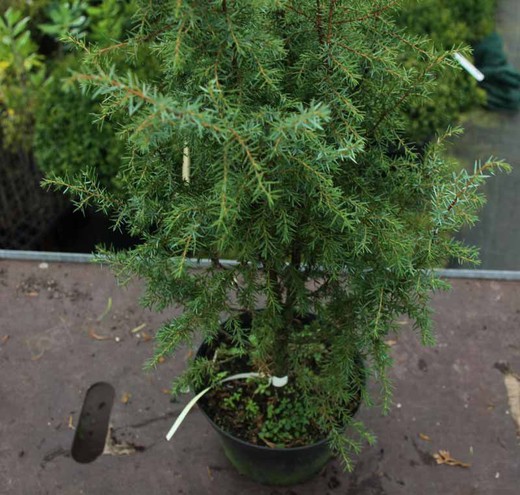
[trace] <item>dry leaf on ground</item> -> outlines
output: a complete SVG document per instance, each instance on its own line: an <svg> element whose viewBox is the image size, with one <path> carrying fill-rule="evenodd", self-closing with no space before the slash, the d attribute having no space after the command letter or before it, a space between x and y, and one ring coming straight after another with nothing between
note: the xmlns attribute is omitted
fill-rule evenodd
<svg viewBox="0 0 520 495"><path fill-rule="evenodd" d="M100 341L106 340L110 340L113 338L109 336L100 335L95 332L94 329L90 329L89 331L89 335L92 339Z"/></svg>
<svg viewBox="0 0 520 495"><path fill-rule="evenodd" d="M431 439L428 435L421 433L419 433L419 438L422 440L427 441L431 441Z"/></svg>
<svg viewBox="0 0 520 495"><path fill-rule="evenodd" d="M439 450L439 452L433 455L434 459L436 460L437 464L443 464L458 467L469 468L470 464L462 462L457 460L452 457L449 451L443 450Z"/></svg>
<svg viewBox="0 0 520 495"><path fill-rule="evenodd" d="M520 436L520 381L517 376L512 373L510 373L504 376L504 382L506 386L507 392L507 396L509 400L509 408L511 411L511 415L515 421L516 425L516 434Z"/></svg>
<svg viewBox="0 0 520 495"><path fill-rule="evenodd" d="M143 342L147 342L151 340L152 340L153 337L146 332L147 331L142 331L140 335L142 336L140 337Z"/></svg>
<svg viewBox="0 0 520 495"><path fill-rule="evenodd" d="M512 418L515 421L517 430L517 435L520 436L520 376L512 371L508 363L495 363L495 367L504 374L504 381L508 397L508 402Z"/></svg>
<svg viewBox="0 0 520 495"><path fill-rule="evenodd" d="M132 396L133 395L127 392L124 392L121 398L121 402L124 404L127 404L130 400Z"/></svg>
<svg viewBox="0 0 520 495"><path fill-rule="evenodd" d="M398 342L395 340L388 340L384 343L390 347L391 347L395 346Z"/></svg>
<svg viewBox="0 0 520 495"><path fill-rule="evenodd" d="M10 338L10 335L4 335L0 340L0 345L4 345Z"/></svg>
<svg viewBox="0 0 520 495"><path fill-rule="evenodd" d="M72 415L70 415L68 421L68 428L71 429L75 430L75 428L73 424L73 419Z"/></svg>
<svg viewBox="0 0 520 495"><path fill-rule="evenodd" d="M520 381L519 376L513 373L509 373L504 376L504 380L507 392L510 411L513 418L516 424L517 431L517 435L520 436Z"/></svg>

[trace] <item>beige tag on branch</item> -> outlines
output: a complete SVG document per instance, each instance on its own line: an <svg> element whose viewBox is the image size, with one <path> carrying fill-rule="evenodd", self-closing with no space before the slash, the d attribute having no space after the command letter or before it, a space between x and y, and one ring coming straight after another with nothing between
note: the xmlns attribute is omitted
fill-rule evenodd
<svg viewBox="0 0 520 495"><path fill-rule="evenodd" d="M188 184L190 183L191 163L190 148L189 148L186 143L183 152L182 177L183 181Z"/></svg>

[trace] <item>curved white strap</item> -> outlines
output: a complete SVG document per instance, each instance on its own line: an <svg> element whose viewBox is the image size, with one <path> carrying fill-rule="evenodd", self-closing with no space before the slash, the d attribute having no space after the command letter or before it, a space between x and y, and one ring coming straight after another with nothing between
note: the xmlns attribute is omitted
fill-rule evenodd
<svg viewBox="0 0 520 495"><path fill-rule="evenodd" d="M188 402L166 435L166 440L170 441L173 436L184 420L189 412L198 401L202 397L212 388L212 386L205 389L200 392ZM247 372L233 375L225 378L217 384L239 379L245 379L255 377L267 377L263 374L254 372ZM276 387L281 387L287 384L288 380L287 376L281 378L277 377L269 377L269 383Z"/></svg>

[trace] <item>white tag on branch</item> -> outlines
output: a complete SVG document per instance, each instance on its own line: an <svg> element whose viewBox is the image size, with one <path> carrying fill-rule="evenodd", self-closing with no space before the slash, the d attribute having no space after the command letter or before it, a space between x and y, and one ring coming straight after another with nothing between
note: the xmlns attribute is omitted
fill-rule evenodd
<svg viewBox="0 0 520 495"><path fill-rule="evenodd" d="M201 398L213 387L207 387L190 400L188 404L184 408L166 435L166 440L170 441L186 417L189 412L198 401ZM247 372L233 375L222 380L217 383L218 384L224 383L229 381L242 379L267 377L266 375L254 372ZM269 384L278 387L284 387L288 382L288 376L283 377L269 377Z"/></svg>
<svg viewBox="0 0 520 495"><path fill-rule="evenodd" d="M191 161L190 150L186 143L183 152L182 176L183 181L187 183L188 185L190 182L190 177Z"/></svg>
<svg viewBox="0 0 520 495"><path fill-rule="evenodd" d="M473 77L479 82L481 82L485 79L485 75L472 64L467 58L460 54L461 53L455 52L454 57L465 70Z"/></svg>

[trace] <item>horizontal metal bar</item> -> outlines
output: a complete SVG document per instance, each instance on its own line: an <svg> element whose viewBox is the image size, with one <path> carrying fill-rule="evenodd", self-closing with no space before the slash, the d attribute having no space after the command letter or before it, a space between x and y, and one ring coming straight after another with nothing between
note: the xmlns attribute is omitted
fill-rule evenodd
<svg viewBox="0 0 520 495"><path fill-rule="evenodd" d="M88 263L93 261L94 256L90 254L76 253L67 253L36 251L8 250L0 250L0 259L9 260L20 260L46 262L79 263ZM505 280L520 281L520 271L500 270L458 269L440 269L435 271L440 277L449 278L474 279ZM186 265L192 268L207 268L213 263L208 259L188 259ZM238 262L234 260L220 260L221 265L230 267L237 266Z"/></svg>
<svg viewBox="0 0 520 495"><path fill-rule="evenodd" d="M57 252L35 251L13 250L6 250L0 249L0 259L9 260L44 262L82 263L90 263L94 261L94 255L85 253L65 253ZM212 266L212 261L208 259L188 259L185 264L191 268L206 268ZM231 267L239 265L238 261L220 259L220 264L226 267Z"/></svg>
<svg viewBox="0 0 520 495"><path fill-rule="evenodd" d="M64 253L56 252L34 251L12 250L0 250L0 259L9 260L24 260L28 261L51 262L78 263L88 263L93 261L94 256L90 254L78 253Z"/></svg>
<svg viewBox="0 0 520 495"><path fill-rule="evenodd" d="M502 270L492 270L470 269L440 269L435 271L440 277L449 278L474 279L481 279L509 281L520 281L520 271Z"/></svg>

